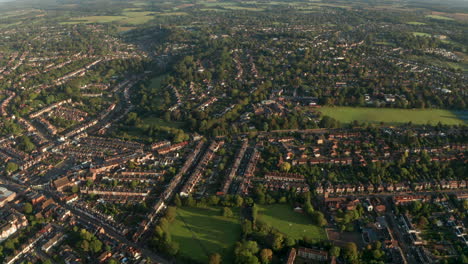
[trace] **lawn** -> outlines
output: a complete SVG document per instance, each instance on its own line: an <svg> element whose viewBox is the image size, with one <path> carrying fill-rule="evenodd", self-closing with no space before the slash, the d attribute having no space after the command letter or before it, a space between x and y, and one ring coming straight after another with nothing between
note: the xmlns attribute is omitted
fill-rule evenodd
<svg viewBox="0 0 468 264"><path fill-rule="evenodd" d="M220 215L220 208L177 208L177 216L175 221L171 224L170 229L173 240L179 243L180 247L180 253L182 256L196 260L202 263L207 263L209 254L217 252L222 255L223 263L233 263L233 250L235 243L241 238L241 228L238 217L239 212L233 209L236 216L235 218L227 218Z"/></svg>
<svg viewBox="0 0 468 264"><path fill-rule="evenodd" d="M282 204L274 204L276 205L261 206L259 209L259 219L265 222L274 227L280 231L295 239L301 239L305 236L309 237L315 240L327 240L325 229L312 224L309 216L300 213L294 212L290 205Z"/></svg>
<svg viewBox="0 0 468 264"><path fill-rule="evenodd" d="M319 109L323 114L334 118L343 123L349 123L355 121L375 123L383 122L393 124L399 124L411 122L415 124L425 124L430 123L435 125L439 122L450 125L461 124L467 124L468 116L468 111L453 111L438 109L404 109L382 108L347 107L323 107Z"/></svg>

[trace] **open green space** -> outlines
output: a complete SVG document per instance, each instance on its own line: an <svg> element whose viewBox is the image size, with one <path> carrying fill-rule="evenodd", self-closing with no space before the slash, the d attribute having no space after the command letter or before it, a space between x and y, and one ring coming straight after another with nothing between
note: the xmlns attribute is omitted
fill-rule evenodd
<svg viewBox="0 0 468 264"><path fill-rule="evenodd" d="M209 208L177 208L177 215L176 220L170 225L170 231L173 240L180 244L180 254L185 257L193 259L203 263L207 263L209 254L217 252L222 255L223 263L232 263L233 250L235 243L240 239L241 233L241 228L238 217L239 213L238 210L232 209L236 217L228 218L221 216L220 212L220 208L211 207Z"/></svg>
<svg viewBox="0 0 468 264"><path fill-rule="evenodd" d="M149 21L154 18L155 13L151 12L147 12L131 11L127 10L122 13L124 15L112 16L89 16L72 18L68 21L62 23L64 24L68 24L91 23L102 23L119 22L125 24L130 24L134 25L143 24Z"/></svg>
<svg viewBox="0 0 468 264"><path fill-rule="evenodd" d="M413 32L414 37L415 36L428 37L432 37L432 35L427 33L421 32Z"/></svg>
<svg viewBox="0 0 468 264"><path fill-rule="evenodd" d="M450 20L450 21L454 20L453 18L437 15L427 15L426 17L439 20Z"/></svg>
<svg viewBox="0 0 468 264"><path fill-rule="evenodd" d="M313 224L310 217L301 213L295 212L291 206L287 204L273 204L275 205L261 206L259 208L259 219L277 229L281 232L288 235L290 237L296 239L301 239L305 237L308 237L318 241L328 239L324 229Z"/></svg>
<svg viewBox="0 0 468 264"><path fill-rule="evenodd" d="M161 16L184 16L189 14L185 12L166 12L164 13L159 13L156 15Z"/></svg>
<svg viewBox="0 0 468 264"><path fill-rule="evenodd" d="M163 80L169 75L165 74L164 75L160 75L151 79L150 82L149 87L150 89L158 91L158 92L161 96L158 97L154 99L156 104L163 104L163 100L164 101L162 94L163 96L162 84Z"/></svg>
<svg viewBox="0 0 468 264"><path fill-rule="evenodd" d="M414 124L426 124L430 123L435 125L439 122L450 125L463 124L467 124L468 116L468 111L454 111L439 109L404 109L382 108L349 107L348 107L323 107L319 109L323 114L334 118L343 123L349 123L355 121L375 123L383 122L393 124L399 124L411 122Z"/></svg>
<svg viewBox="0 0 468 264"><path fill-rule="evenodd" d="M183 122L171 121L167 121L161 118L155 117L146 117L148 118L143 118L143 123L147 125L155 125L161 127L184 128L182 127L186 124Z"/></svg>
<svg viewBox="0 0 468 264"><path fill-rule="evenodd" d="M379 41L375 42L375 44L380 45L392 46L393 44L391 42L385 41Z"/></svg>
<svg viewBox="0 0 468 264"><path fill-rule="evenodd" d="M426 25L426 23L414 21L410 21L412 22L406 22L406 24L413 25Z"/></svg>

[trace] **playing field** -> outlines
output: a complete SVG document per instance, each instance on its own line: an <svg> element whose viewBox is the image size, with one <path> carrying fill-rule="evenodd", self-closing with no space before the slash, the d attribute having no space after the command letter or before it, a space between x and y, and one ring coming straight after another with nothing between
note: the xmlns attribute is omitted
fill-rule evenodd
<svg viewBox="0 0 468 264"><path fill-rule="evenodd" d="M326 115L334 118L343 123L349 123L354 121L376 123L382 122L392 124L399 124L411 122L414 124L427 124L429 123L434 125L440 122L444 124L454 125L457 124L467 124L468 116L468 111L453 111L438 109L403 109L381 108L348 107L322 107L319 111Z"/></svg>
<svg viewBox="0 0 468 264"><path fill-rule="evenodd" d="M236 218L228 218L220 216L220 208L177 208L177 216L175 222L171 224L170 229L173 240L179 243L180 247L180 254L184 256L198 261L204 263L208 263L208 256L212 253L217 253L221 254L224 263L232 263L233 248L236 242L240 239L241 233L241 229L238 217L238 213L233 208Z"/></svg>
<svg viewBox="0 0 468 264"><path fill-rule="evenodd" d="M315 240L327 240L326 234L324 229L315 225L311 224L311 218L304 214L294 212L290 205L282 204L274 204L276 205L261 206L259 209L259 219L265 222L274 227L280 231L295 239L301 239L305 237L311 238Z"/></svg>

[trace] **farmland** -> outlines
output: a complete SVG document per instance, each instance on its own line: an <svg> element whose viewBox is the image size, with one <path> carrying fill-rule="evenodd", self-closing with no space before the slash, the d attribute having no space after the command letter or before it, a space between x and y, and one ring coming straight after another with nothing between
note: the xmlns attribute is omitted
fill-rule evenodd
<svg viewBox="0 0 468 264"><path fill-rule="evenodd" d="M348 107L324 107L320 109L323 114L334 118L343 123L349 123L354 121L376 123L381 122L393 124L399 124L411 122L414 124L428 124L426 123L436 124L439 122L450 125L461 124L466 124L467 113L458 111L459 112L437 109L406 109L374 108Z"/></svg>

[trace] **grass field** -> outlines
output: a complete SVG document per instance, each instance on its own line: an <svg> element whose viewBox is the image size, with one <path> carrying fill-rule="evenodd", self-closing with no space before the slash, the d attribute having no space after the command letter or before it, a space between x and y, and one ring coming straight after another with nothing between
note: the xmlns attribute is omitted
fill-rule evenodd
<svg viewBox="0 0 468 264"><path fill-rule="evenodd" d="M414 25L425 25L427 24L422 22L410 21L412 22L408 22L405 24Z"/></svg>
<svg viewBox="0 0 468 264"><path fill-rule="evenodd" d="M426 17L439 20L454 20L454 19L449 17L437 15L427 15Z"/></svg>
<svg viewBox="0 0 468 264"><path fill-rule="evenodd" d="M153 125L169 127L176 128L183 128L185 124L184 122L170 121L165 121L164 119L156 117L148 117L143 119L144 124L149 125Z"/></svg>
<svg viewBox="0 0 468 264"><path fill-rule="evenodd" d="M171 224L170 229L173 240L179 243L180 247L180 254L186 257L191 258L203 263L207 263L209 254L217 252L222 255L223 263L233 263L232 252L235 243L240 239L241 229L238 217L239 212L233 209L236 216L235 218L227 218L220 216L220 208L177 208L177 216L175 221Z"/></svg>
<svg viewBox="0 0 468 264"><path fill-rule="evenodd" d="M300 213L294 212L290 205L284 204L274 204L276 205L261 206L259 209L259 219L265 222L274 227L280 231L295 239L301 239L305 236L309 237L315 240L326 240L327 238L326 234L324 229L312 224L310 217Z"/></svg>
<svg viewBox="0 0 468 264"><path fill-rule="evenodd" d="M70 21L63 22L63 24L68 24L91 23L104 23L117 22L125 24L129 24L134 25L143 24L154 18L155 13L151 12L142 12L125 10L121 16L89 16L83 17L71 18Z"/></svg>
<svg viewBox="0 0 468 264"><path fill-rule="evenodd" d="M154 90L158 90L158 94L160 94L160 96L156 98L154 98L154 102L157 104L163 104L164 98L163 100L162 82L168 75L167 74L165 75L161 75L151 79L150 81L149 88L151 88L154 92Z"/></svg>
<svg viewBox="0 0 468 264"><path fill-rule="evenodd" d="M415 36L428 37L432 37L432 35L427 33L421 32L413 32L414 37Z"/></svg>
<svg viewBox="0 0 468 264"><path fill-rule="evenodd" d="M383 122L393 124L399 124L411 122L414 124L425 124L430 123L435 125L439 122L450 125L461 124L467 124L468 116L468 111L453 111L437 109L403 109L381 108L348 107L323 107L319 109L323 114L334 118L343 123L349 123L355 121L375 123Z"/></svg>

